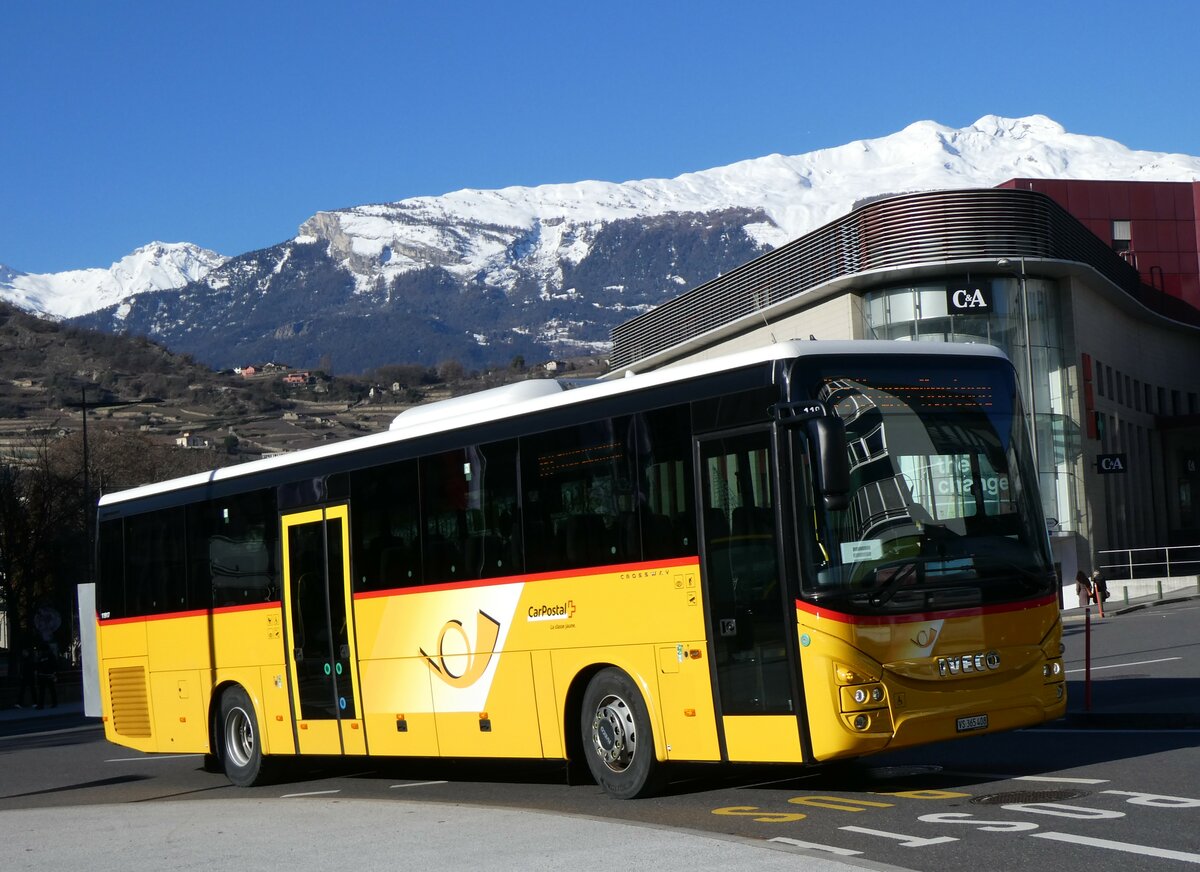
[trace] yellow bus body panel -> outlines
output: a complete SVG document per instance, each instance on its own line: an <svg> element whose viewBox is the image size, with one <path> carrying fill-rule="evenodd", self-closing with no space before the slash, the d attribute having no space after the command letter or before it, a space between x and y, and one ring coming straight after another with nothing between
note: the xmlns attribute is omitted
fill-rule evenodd
<svg viewBox="0 0 1200 872"><path fill-rule="evenodd" d="M753 715L749 716L725 716L722 721L725 734L728 758L732 762L802 763L804 759L800 738L797 716L791 715Z"/></svg>
<svg viewBox="0 0 1200 872"><path fill-rule="evenodd" d="M1008 609L968 610L939 617L915 615L871 623L799 603L797 613L803 678L814 759L827 760L951 739L976 730L961 728L960 719L986 719L986 732L1032 725L1065 715L1065 688L1061 673L1054 681L1043 677L1043 666L1060 656L1061 626L1057 604L1051 600ZM861 686L868 694L877 686L882 687L883 699L855 703L852 690ZM971 663L968 669L960 669L964 657ZM990 654L997 658L994 666L988 664ZM863 727L854 723L861 715Z"/></svg>
<svg viewBox="0 0 1200 872"><path fill-rule="evenodd" d="M354 598L364 715L370 752L473 757L563 757L567 730L578 731L577 717L568 717L564 705L574 682L604 664L625 670L640 686L654 725L659 759L719 759L706 646L696 641L705 635L698 566L694 558L580 574L562 573L518 579L367 594ZM670 657L659 657L659 649L670 650Z"/></svg>

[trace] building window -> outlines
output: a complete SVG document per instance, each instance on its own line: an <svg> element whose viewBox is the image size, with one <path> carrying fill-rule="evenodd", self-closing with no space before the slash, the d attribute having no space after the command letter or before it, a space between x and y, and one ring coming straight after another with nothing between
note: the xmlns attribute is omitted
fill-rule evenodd
<svg viewBox="0 0 1200 872"><path fill-rule="evenodd" d="M1095 384L1098 397L1106 397L1104 381L1104 365L1097 360L1095 363Z"/></svg>
<svg viewBox="0 0 1200 872"><path fill-rule="evenodd" d="M1114 251L1121 252L1130 251L1132 248L1131 235L1131 220L1112 220L1112 247Z"/></svg>

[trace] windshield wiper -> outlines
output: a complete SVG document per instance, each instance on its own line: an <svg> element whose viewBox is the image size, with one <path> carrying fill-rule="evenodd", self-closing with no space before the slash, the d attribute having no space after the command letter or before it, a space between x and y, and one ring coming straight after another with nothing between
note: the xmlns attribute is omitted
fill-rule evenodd
<svg viewBox="0 0 1200 872"><path fill-rule="evenodd" d="M878 607L890 600L899 590L902 586L916 575L921 562L915 561L897 568L896 572L889 578L871 595L869 602L874 607ZM878 578L878 569L875 574Z"/></svg>

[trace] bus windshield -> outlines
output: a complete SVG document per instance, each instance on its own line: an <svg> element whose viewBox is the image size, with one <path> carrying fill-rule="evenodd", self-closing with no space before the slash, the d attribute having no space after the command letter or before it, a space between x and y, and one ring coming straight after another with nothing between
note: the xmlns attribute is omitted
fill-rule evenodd
<svg viewBox="0 0 1200 872"><path fill-rule="evenodd" d="M806 591L823 601L834 598L850 611L861 613L906 613L980 606L1047 595L1054 590L1054 577L1040 504L1032 484L1035 480L1023 415L1011 366L995 360L959 361L950 367L905 361L902 356L884 362L872 358L861 364L831 360L806 380L812 395L845 423L851 487L845 510L828 510L814 499L814 571L806 581Z"/></svg>

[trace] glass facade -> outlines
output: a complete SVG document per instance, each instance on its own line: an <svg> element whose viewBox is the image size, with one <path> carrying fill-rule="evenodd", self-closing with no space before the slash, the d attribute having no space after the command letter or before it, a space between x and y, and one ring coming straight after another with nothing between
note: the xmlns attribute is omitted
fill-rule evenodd
<svg viewBox="0 0 1200 872"><path fill-rule="evenodd" d="M863 294L866 336L877 339L938 342L987 343L1002 349L1014 364L1022 390L1025 412L1031 416L1043 509L1052 532L1078 532L1076 470L1082 447L1079 425L1070 408L1069 359L1065 349L1063 315L1056 281L1020 275L969 275L942 277L918 284L877 288Z"/></svg>

